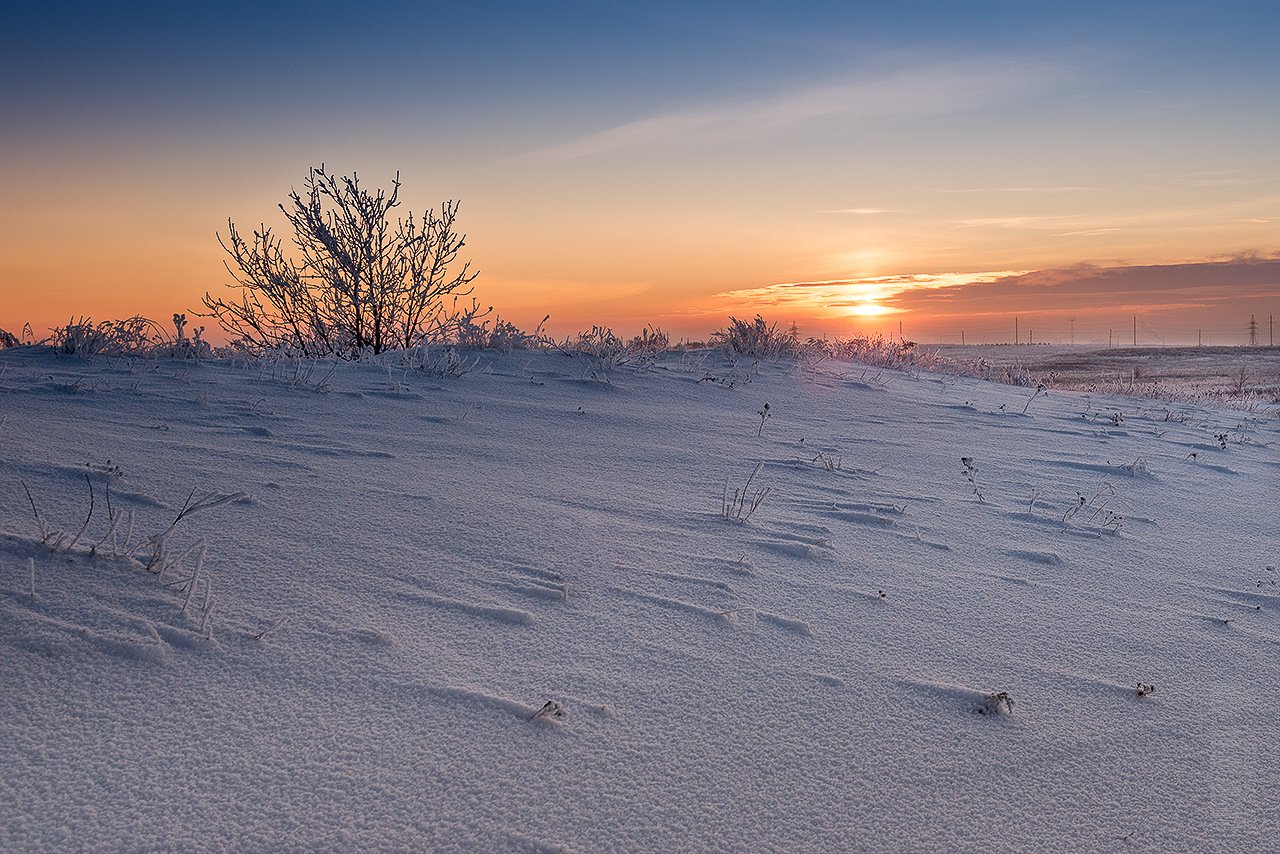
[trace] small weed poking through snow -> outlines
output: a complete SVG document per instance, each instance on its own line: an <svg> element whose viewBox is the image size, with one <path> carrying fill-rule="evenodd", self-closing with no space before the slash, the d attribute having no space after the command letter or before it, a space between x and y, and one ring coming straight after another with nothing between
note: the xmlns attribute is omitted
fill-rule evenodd
<svg viewBox="0 0 1280 854"><path fill-rule="evenodd" d="M541 708L531 714L529 721L560 722L566 720L568 716L567 711L563 705L554 700L548 700Z"/></svg>
<svg viewBox="0 0 1280 854"><path fill-rule="evenodd" d="M1027 401L1021 414L1026 414L1032 402L1041 396L1047 396L1048 394L1047 387L1043 384L1038 384L1032 396Z"/></svg>
<svg viewBox="0 0 1280 854"><path fill-rule="evenodd" d="M769 494L769 487L752 489L753 481L763 468L764 462L759 462L755 467L742 487L734 490L731 498L729 494L729 479L726 477L722 494L722 518L739 524L745 524Z"/></svg>
<svg viewBox="0 0 1280 854"><path fill-rule="evenodd" d="M1156 689L1154 684L1138 682L1135 691L1136 695L1141 698L1146 697L1154 693Z"/></svg>
<svg viewBox="0 0 1280 854"><path fill-rule="evenodd" d="M979 714L986 715L1013 714L1014 700L1008 692L1000 691L984 696L982 703L975 711Z"/></svg>
<svg viewBox="0 0 1280 854"><path fill-rule="evenodd" d="M1123 464L1117 467L1132 477L1141 476L1151 476L1152 474L1148 466L1146 456L1139 456L1132 462L1127 464Z"/></svg>
<svg viewBox="0 0 1280 854"><path fill-rule="evenodd" d="M1091 496L1086 497L1083 493L1077 492L1075 499L1065 511L1062 521L1064 528L1073 523L1079 527L1099 532L1108 531L1118 534L1123 524L1123 516L1111 509L1110 505L1116 496L1115 488L1104 481Z"/></svg>
<svg viewBox="0 0 1280 854"><path fill-rule="evenodd" d="M972 487L972 492L980 502L985 502L985 498L981 490L976 481L976 476L979 470L972 457L961 457L964 477Z"/></svg>
<svg viewBox="0 0 1280 854"><path fill-rule="evenodd" d="M842 456L832 457L820 452L810 461L816 465L820 465L828 471L835 471L842 470Z"/></svg>
<svg viewBox="0 0 1280 854"><path fill-rule="evenodd" d="M757 412L760 419L758 427L757 436L761 438L764 425L771 416L770 407L769 403L765 402L762 409Z"/></svg>

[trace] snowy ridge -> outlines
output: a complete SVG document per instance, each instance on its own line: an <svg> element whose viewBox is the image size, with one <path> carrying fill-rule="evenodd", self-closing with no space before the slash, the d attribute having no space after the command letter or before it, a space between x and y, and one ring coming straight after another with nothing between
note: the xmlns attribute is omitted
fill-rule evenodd
<svg viewBox="0 0 1280 854"><path fill-rule="evenodd" d="M0 850L978 850L1265 850L1275 845L1280 777L1280 422L1270 415L1050 390L1048 396L965 378L910 375L830 363L809 371L785 363L710 365L736 384L699 383L708 363L670 357L643 371L590 372L558 353L481 354L478 371L449 380L368 364L342 364L315 388L241 362L82 361L24 349L0 352ZM755 469L748 491L768 490L749 518L725 517L724 503ZM172 525L185 503L207 495L227 499ZM162 563L147 540L169 528Z"/></svg>

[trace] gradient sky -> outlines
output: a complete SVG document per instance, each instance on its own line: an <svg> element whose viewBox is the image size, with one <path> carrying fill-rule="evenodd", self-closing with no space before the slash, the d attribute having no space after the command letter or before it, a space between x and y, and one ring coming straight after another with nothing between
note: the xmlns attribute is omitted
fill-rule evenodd
<svg viewBox="0 0 1280 854"><path fill-rule="evenodd" d="M1276 2L970 2L788 4L732 3L342 3L9 3L0 37L0 329L45 328L75 315L166 317L227 284L215 235L230 217L243 227L282 222L276 206L317 162L381 186L399 169L406 210L458 197L481 300L529 327L550 311L552 330L564 333L602 322L628 333L651 321L678 335L704 336L731 314L798 322L806 332L843 335L899 328L917 340L1009 340L1013 315L1040 340L1076 342L1101 341L1139 317L1140 341L1244 342L1250 313L1262 323L1280 310L1280 6Z"/></svg>

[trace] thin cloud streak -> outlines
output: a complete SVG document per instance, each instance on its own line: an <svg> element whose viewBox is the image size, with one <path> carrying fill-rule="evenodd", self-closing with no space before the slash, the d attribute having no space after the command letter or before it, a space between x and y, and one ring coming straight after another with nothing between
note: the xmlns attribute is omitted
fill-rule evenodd
<svg viewBox="0 0 1280 854"><path fill-rule="evenodd" d="M1141 231L1193 223L1195 228L1212 228L1231 223L1268 222L1270 217L1260 217L1255 214L1280 205L1280 196L1271 195L1237 200L1222 204L1198 207L1136 209L1108 214L1067 214L975 217L952 220L947 224L959 229L988 228L1057 232L1059 236L1094 234L1123 230Z"/></svg>
<svg viewBox="0 0 1280 854"><path fill-rule="evenodd" d="M825 281L789 282L723 292L715 295L723 311L785 311L824 318L910 313L934 321L948 317L995 317L1013 313L1036 314L1174 311L1235 306L1244 301L1271 297L1280 290L1280 259L1247 256L1228 260L1169 265L1081 266L1061 269L901 275Z"/></svg>
<svg viewBox="0 0 1280 854"><path fill-rule="evenodd" d="M782 308L797 308L832 316L894 313L906 310L891 304L896 297L911 291L954 288L1024 275L1026 271L1000 271L996 272L918 274L821 281L777 283L757 288L739 289L717 294L716 298L727 304L761 311Z"/></svg>
<svg viewBox="0 0 1280 854"><path fill-rule="evenodd" d="M1066 269L1044 270L974 282L965 287L943 291L903 290L887 300L893 307L931 317L1017 312L1032 313L1111 311L1145 305L1142 311L1165 311L1216 306L1237 306L1246 301L1271 298L1280 290L1280 259L1245 257L1231 260L1167 265L1099 266L1083 265Z"/></svg>
<svg viewBox="0 0 1280 854"><path fill-rule="evenodd" d="M1014 186L992 187L962 188L934 188L933 192L944 194L978 194L1001 193L1048 194L1052 195L1090 191L1098 188L1082 185L1052 185L1048 186Z"/></svg>
<svg viewBox="0 0 1280 854"><path fill-rule="evenodd" d="M754 136L819 119L838 116L852 121L869 122L963 112L1018 98L1046 88L1065 75L1062 67L1048 62L1006 57L925 66L872 77L846 78L754 99L706 104L635 120L531 153L526 157L543 160L569 160L635 147L691 140L720 142Z"/></svg>

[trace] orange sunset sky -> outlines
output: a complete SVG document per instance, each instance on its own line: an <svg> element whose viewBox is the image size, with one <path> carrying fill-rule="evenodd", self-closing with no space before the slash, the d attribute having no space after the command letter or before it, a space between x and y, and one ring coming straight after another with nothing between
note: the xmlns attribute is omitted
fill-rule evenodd
<svg viewBox="0 0 1280 854"><path fill-rule="evenodd" d="M276 207L316 163L384 187L399 170L405 211L459 198L480 300L530 328L549 312L557 334L605 323L628 334L651 322L678 336L704 337L732 314L796 322L805 334L850 335L883 330L923 341L1011 341L1014 317L1040 341L1128 341L1136 315L1141 343L1245 343L1251 314L1263 329L1280 308L1280 28L1274 2L870 4L442 4L221 4L209 7L53 3L16 10L0 38L3 186L0 208L0 329L44 331L75 316L168 318L228 283L216 237L230 216L242 228L283 223Z"/></svg>

